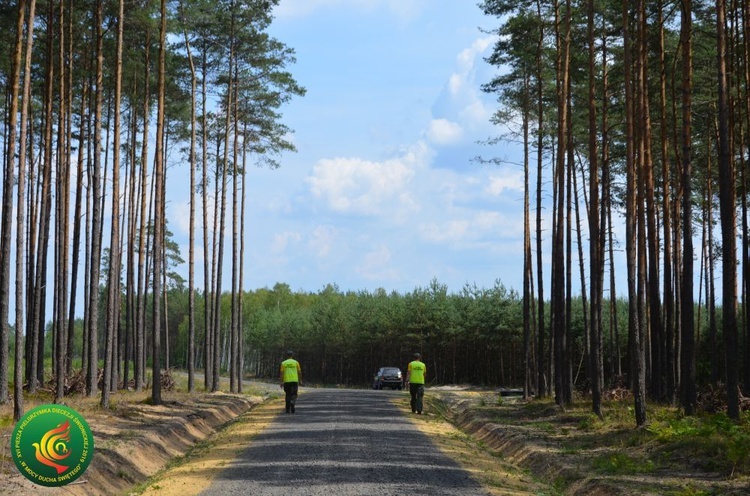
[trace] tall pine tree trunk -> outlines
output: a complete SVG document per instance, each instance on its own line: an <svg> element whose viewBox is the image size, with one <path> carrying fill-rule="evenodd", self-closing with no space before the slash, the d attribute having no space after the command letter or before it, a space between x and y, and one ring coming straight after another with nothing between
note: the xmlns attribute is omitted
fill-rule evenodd
<svg viewBox="0 0 750 496"><path fill-rule="evenodd" d="M21 106L21 124L19 140L19 160L18 175L16 252L15 337L14 420L18 421L22 415L24 408L23 385L23 341L20 337L25 333L24 320L25 307L24 280L24 256L26 248L25 242L26 176L28 122L28 110L30 106L31 94L31 63L36 0L31 0L29 7L27 26L24 72L23 95ZM16 143L9 143L9 148L13 149Z"/></svg>
<svg viewBox="0 0 750 496"><path fill-rule="evenodd" d="M728 405L727 415L734 420L739 420L738 361L737 319L736 310L737 299L736 234L735 175L734 164L730 155L730 136L728 90L726 59L727 46L725 25L726 17L726 0L716 0L718 89L719 159L719 190L722 233L722 301L723 331L725 350L726 381Z"/></svg>
<svg viewBox="0 0 750 496"><path fill-rule="evenodd" d="M160 15L160 33L157 94L158 92L157 121L155 148L154 178L153 253L153 282L152 367L153 380L152 389L152 403L156 405L162 404L161 387L161 301L162 296L161 277L163 258L163 228L165 220L165 209L163 192L165 188L164 163L165 106L166 54L167 49L166 42L167 17L166 6L166 0L161 0Z"/></svg>
<svg viewBox="0 0 750 496"><path fill-rule="evenodd" d="M543 269L542 232L542 211L544 139L544 100L543 87L544 83L543 72L543 52L545 35L543 18L541 10L541 0L537 0L536 4L539 30L539 36L537 44L536 60L537 140L536 150L537 158L536 211L536 251L537 273L537 312L538 316L537 373L537 393L540 398L548 395L548 384L545 374L545 325Z"/></svg>
<svg viewBox="0 0 750 496"><path fill-rule="evenodd" d="M692 143L691 129L692 93L692 0L683 0L681 4L682 8L680 37L682 50L681 54L682 88L682 132L681 136L682 160L681 180L682 184L682 216L683 222L681 292L680 318L681 336L680 371L681 401L685 415L694 415L696 405L694 313L693 284L693 259L694 255L692 237Z"/></svg>
<svg viewBox="0 0 750 496"><path fill-rule="evenodd" d="M601 404L602 385L601 380L602 361L601 356L602 343L601 334L601 315L603 280L603 245L601 238L599 188L599 174L597 141L596 90L595 69L596 65L595 36L595 7L594 0L588 0L588 67L589 71L588 88L588 118L589 127L588 146L590 202L589 211L589 224L590 242L589 248L591 282L590 313L590 336L589 341L590 373L592 400L592 410L598 417L602 419Z"/></svg>
<svg viewBox="0 0 750 496"><path fill-rule="evenodd" d="M192 393L195 389L195 278L195 217L196 157L195 151L196 143L196 105L197 83L196 72L187 30L185 30L184 35L188 61L190 66L191 82L190 138L189 153L190 175L190 211L189 226L188 289L189 293L188 298L188 391ZM180 1L180 13L184 17L183 5Z"/></svg>
<svg viewBox="0 0 750 496"><path fill-rule="evenodd" d="M99 284L101 253L102 186L100 177L102 140L101 134L102 118L103 49L102 45L103 31L102 25L103 19L103 0L98 0L96 6L95 24L96 36L96 66L94 144L94 157L92 167L92 189L93 193L92 202L90 266L89 283L89 312L88 348L87 394L91 397L95 395L98 389L98 357Z"/></svg>
<svg viewBox="0 0 750 496"><path fill-rule="evenodd" d="M118 14L115 71L114 133L112 177L112 196L110 250L108 274L108 302L107 307L104 376L104 384L102 389L101 404L102 408L109 408L110 389L113 385L112 381L113 367L117 367L118 360L115 351L115 341L118 328L121 290L120 281L120 187L119 179L120 157L121 98L122 78L122 50L124 22L124 0L119 0L118 4L119 8Z"/></svg>
<svg viewBox="0 0 750 496"><path fill-rule="evenodd" d="M147 34L145 43L144 58L144 75L143 132L142 136L140 165L141 169L140 184L140 217L137 278L137 295L135 345L135 365L134 378L136 391L141 391L146 381L146 303L148 292L148 271L145 267L148 234L147 229L147 206L151 204L148 193L148 170L149 156L148 152L150 112L150 38Z"/></svg>
<svg viewBox="0 0 750 496"><path fill-rule="evenodd" d="M19 0L18 8L15 46L12 53L12 62L9 82L11 91L10 106L8 110L9 118L5 167L3 175L2 216L2 224L0 238L0 405L9 402L9 337L10 331L9 324L11 229L13 210L13 181L15 173L16 145L19 94L21 86L19 81L23 44L24 29L26 14L26 0ZM17 333L16 340L21 340Z"/></svg>

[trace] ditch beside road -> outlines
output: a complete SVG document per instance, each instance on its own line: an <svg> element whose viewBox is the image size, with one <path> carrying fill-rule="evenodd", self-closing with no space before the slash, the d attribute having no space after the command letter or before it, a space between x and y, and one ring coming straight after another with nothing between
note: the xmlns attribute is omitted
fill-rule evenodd
<svg viewBox="0 0 750 496"><path fill-rule="evenodd" d="M111 411L101 411L95 398L67 398L69 406L84 414L94 433L97 451L87 473L73 484L58 489L35 486L18 473L9 455L9 439L14 425L9 420L0 426L0 494L68 494L72 495L161 494L230 494L232 484L245 488L254 485L253 494L274 494L278 488L297 488L297 494L482 494L589 495L642 494L666 495L750 494L750 482L743 467L720 465L657 441L645 430L633 427L625 403L608 407L604 417L623 416L623 421L600 424L583 406L563 412L546 400L525 403L516 397L503 397L496 391L457 387L439 387L427 389L425 416L410 414L407 391L302 388L296 415L283 414L282 392L277 385L253 381L246 385L244 395L170 392L164 394L165 402L159 406L148 405L148 392L117 392ZM0 406L0 418L11 419L12 407ZM209 490L206 480L223 485ZM424 459L415 458L414 451L426 454Z"/></svg>

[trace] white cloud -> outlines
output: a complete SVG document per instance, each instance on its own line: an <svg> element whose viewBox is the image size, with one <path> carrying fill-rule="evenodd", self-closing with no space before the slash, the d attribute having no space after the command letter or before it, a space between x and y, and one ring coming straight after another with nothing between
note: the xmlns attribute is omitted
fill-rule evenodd
<svg viewBox="0 0 750 496"><path fill-rule="evenodd" d="M450 145L460 142L463 136L463 129L459 124L445 119L434 119L430 122L427 134L429 140L436 145Z"/></svg>
<svg viewBox="0 0 750 496"><path fill-rule="evenodd" d="M274 235L271 247L272 253L277 254L281 254L285 252L288 246L292 243L298 243L302 238L300 234L296 232L289 231L285 231Z"/></svg>
<svg viewBox="0 0 750 496"><path fill-rule="evenodd" d="M479 87L491 79L493 69L482 60L496 39L496 36L486 36L476 39L470 46L459 53L456 58L456 67L454 71L448 78L441 96L433 107L433 114L438 118L443 118L459 124L465 130L489 129L489 120L494 110L494 104L493 97L482 93Z"/></svg>
<svg viewBox="0 0 750 496"><path fill-rule="evenodd" d="M523 192L523 177L521 172L506 170L497 175L490 175L489 182L484 191L493 196L500 196L504 191L508 190L518 192Z"/></svg>
<svg viewBox="0 0 750 496"><path fill-rule="evenodd" d="M189 200L184 201L173 201L170 206L169 227L173 232L174 234L188 236L190 231L190 209ZM196 224L198 224L200 212L196 211Z"/></svg>
<svg viewBox="0 0 750 496"><path fill-rule="evenodd" d="M426 166L430 152L425 143L419 142L406 151L403 156L379 162L370 161L355 157L327 159L320 160L314 167L311 176L307 178L312 194L317 198L323 199L331 210L343 213L374 215L398 208L416 208L417 204L408 189L409 183L414 176L417 170Z"/></svg>
<svg viewBox="0 0 750 496"><path fill-rule="evenodd" d="M489 121L495 110L477 97L475 100L465 105L463 109L458 112L460 120L464 122L470 123L474 126L481 124L486 125Z"/></svg>
<svg viewBox="0 0 750 496"><path fill-rule="evenodd" d="M496 244L498 238L515 239L519 234L519 225L522 233L522 221L497 211L477 210L460 210L452 213L457 218L440 222L428 222L419 226L419 233L423 240L427 242L461 247L483 245L487 243Z"/></svg>
<svg viewBox="0 0 750 496"><path fill-rule="evenodd" d="M474 67L476 58L480 55L495 41L496 37L494 35L476 39L470 48L465 49L459 54L457 58L459 69L463 75L471 71Z"/></svg>
<svg viewBox="0 0 750 496"><path fill-rule="evenodd" d="M394 280L398 278L398 273L391 265L391 252L386 245L380 245L373 250L365 254L361 265L356 268L356 273L365 278L371 280L381 281L386 280Z"/></svg>
<svg viewBox="0 0 750 496"><path fill-rule="evenodd" d="M308 244L312 251L320 258L327 258L331 253L332 249L335 245L337 234L337 230L331 226L317 226L314 230Z"/></svg>
<svg viewBox="0 0 750 496"><path fill-rule="evenodd" d="M420 226L420 233L423 239L427 241L440 244L448 242L452 243L457 242L464 238L470 226L469 222L465 220L452 220L447 222L437 223L428 223Z"/></svg>
<svg viewBox="0 0 750 496"><path fill-rule="evenodd" d="M449 77L448 86L451 95L457 95L461 90L464 85L464 78L460 74L454 73Z"/></svg>

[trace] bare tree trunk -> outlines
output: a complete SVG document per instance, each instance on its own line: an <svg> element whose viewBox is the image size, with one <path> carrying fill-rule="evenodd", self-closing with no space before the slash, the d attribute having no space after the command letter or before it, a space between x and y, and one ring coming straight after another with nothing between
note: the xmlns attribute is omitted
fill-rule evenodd
<svg viewBox="0 0 750 496"><path fill-rule="evenodd" d="M52 200L53 139L54 105L54 42L54 9L48 9L47 24L48 39L46 49L47 61L45 69L44 94L43 100L44 114L43 148L42 152L44 167L44 175L42 189L42 220L40 228L41 241L37 265L38 297L35 302L38 321L33 324L37 327L36 338L36 382L43 383L44 379L44 357L46 322L46 313L48 257L50 240ZM55 358L53 350L52 358Z"/></svg>
<svg viewBox="0 0 750 496"><path fill-rule="evenodd" d="M90 315L89 319L88 344L89 357L88 361L87 388L88 396L93 397L98 389L98 331L99 309L99 281L101 253L102 186L100 177L101 163L102 92L103 70L103 52L102 43L103 31L102 27L103 13L103 5L102 0L98 0L96 6L96 13L95 20L97 36L96 89L95 95L96 101L95 107L94 152L92 183L93 194L91 244L89 307Z"/></svg>
<svg viewBox="0 0 750 496"><path fill-rule="evenodd" d="M642 183L644 187L645 205L645 217L647 234L648 274L646 281L649 306L648 310L650 335L651 361L651 392L654 398L660 401L664 399L664 375L662 370L663 360L663 332L661 312L661 299L659 279L659 233L657 225L657 212L655 194L654 162L651 149L652 143L652 133L650 103L648 91L648 61L647 52L648 28L645 13L641 22L642 49L642 72L643 76L641 98L642 105L643 153L642 161L644 175Z"/></svg>
<svg viewBox="0 0 750 496"><path fill-rule="evenodd" d="M232 249L231 316L230 377L230 392L237 392L237 386L239 379L238 361L239 357L239 338L238 293L237 289L238 283L238 253L239 249L238 230L238 194L238 183L239 139L237 110L238 106L237 81L235 81L234 89L233 124L234 131L233 144L233 169L232 182L233 192L232 199L233 203L232 210Z"/></svg>
<svg viewBox="0 0 750 496"><path fill-rule="evenodd" d="M171 367L171 350L169 330L169 315L168 294L167 271L166 241L164 242L162 248L162 263L163 267L162 274L163 299L164 303L163 313L164 317L164 344L165 370L169 371ZM164 224L161 231L166 235L166 227ZM166 199L164 199L162 204L166 206ZM166 162L166 155L165 157L165 164Z"/></svg>
<svg viewBox="0 0 750 496"><path fill-rule="evenodd" d="M208 144L207 88L206 82L207 68L206 55L204 50L202 60L202 79L201 83L202 107L202 194L203 216L204 280L204 388L209 391L213 383L213 342L212 313L213 306L211 292L213 285L210 278L209 263L209 255L208 230L208 183L207 174L208 160L207 156Z"/></svg>
<svg viewBox="0 0 750 496"><path fill-rule="evenodd" d="M647 30L645 0L638 0L636 4L636 54L635 67L634 116L636 127L632 136L635 140L634 180L635 188L636 241L636 294L638 326L633 336L634 350L634 359L635 413L637 425L644 425L646 421L646 382L647 378L646 359L647 334L649 327L648 311L646 301L647 293L647 247L646 186L650 157L650 132L648 128L648 88L647 81L646 48Z"/></svg>
<svg viewBox="0 0 750 496"><path fill-rule="evenodd" d="M530 195L529 186L529 158L530 148L529 144L530 96L529 77L525 75L523 90L524 99L523 112L523 144L524 150L523 154L524 174L524 266L523 291L524 350L524 385L523 390L524 400L531 396L533 372L531 367L532 349L531 331L532 311L531 304L532 294L531 286L533 279L530 227L529 204Z"/></svg>
<svg viewBox="0 0 750 496"><path fill-rule="evenodd" d="M144 80L143 133L141 154L140 201L140 216L138 257L137 296L135 350L135 362L134 379L136 391L141 391L145 383L146 373L146 303L148 292L148 271L145 267L146 250L148 234L147 229L147 207L151 202L147 201L148 181L148 155L150 103L150 38L147 34L145 43Z"/></svg>
<svg viewBox="0 0 750 496"><path fill-rule="evenodd" d="M61 98L61 106L64 110L64 120L62 117L60 122L64 125L65 133L66 189L65 216L66 220L65 231L65 242L66 264L71 255L72 249L68 241L70 237L70 193L71 151L73 140L72 120L73 114L73 39L73 0L69 0L67 9L70 14L65 23L62 22L64 9L64 5L61 1L61 51L60 64L65 77L61 80L64 98ZM64 375L70 375L72 371L72 366L75 331L74 318L72 324L69 310L66 321L65 308L61 308L61 319L66 330L65 355L66 357ZM71 292L66 295L68 308L75 308L70 305L75 299Z"/></svg>
<svg viewBox="0 0 750 496"><path fill-rule="evenodd" d="M601 323L601 304L603 284L603 243L601 238L598 165L597 132L595 63L596 65L595 36L595 7L594 0L588 0L588 63L589 73L588 96L589 137L588 146L590 203L589 213L590 253L591 294L590 303L590 336L589 340L590 372L592 399L592 410L599 418L603 418L601 410L601 398L602 390L601 377L602 364L601 355L602 346Z"/></svg>
<svg viewBox="0 0 750 496"><path fill-rule="evenodd" d="M132 356L135 365L136 360L134 355L137 325L136 324L136 306L135 261L135 247L137 212L137 204L136 195L138 179L136 154L137 146L137 113L134 106L130 111L130 155L129 159L130 167L128 193L127 236L126 299L126 321L124 359L123 382L123 388L129 388L129 375L130 361ZM133 82L135 87L138 83Z"/></svg>
<svg viewBox="0 0 750 496"><path fill-rule="evenodd" d="M245 124L245 129L243 133L243 155L242 186L241 190L242 198L241 202L240 237L239 270L239 291L238 314L239 344L238 342L238 368L239 372L238 393L242 393L242 382L244 366L243 307L243 280L244 258L245 209L246 197L247 157L247 124Z"/></svg>
<svg viewBox="0 0 750 496"><path fill-rule="evenodd" d="M89 353L90 310L88 306L91 290L89 282L90 278L91 248L92 250L91 235L92 224L91 221L92 216L93 180L93 163L92 139L87 139L86 169L87 185L86 189L85 206L85 216L86 220L85 224L84 241L85 248L83 285L84 293L84 311L82 341L82 373L84 378L87 377L89 369ZM88 137L94 136L93 125L93 112L88 112L86 122L86 133ZM92 100L95 95L90 93L88 105L91 109L94 105ZM94 84L86 84L90 89Z"/></svg>
<svg viewBox="0 0 750 496"><path fill-rule="evenodd" d="M219 387L219 375L221 360L219 344L219 337L221 313L221 295L224 243L225 222L226 218L226 192L229 155L229 149L233 100L233 77L231 76L234 65L234 40L235 20L233 11L230 30L231 40L228 66L230 75L227 85L227 98L224 143L224 153L222 161L222 168L221 179L222 183L221 192L221 203L219 215L218 246L216 277L216 283L214 317L215 333L214 366L214 383L211 391L217 391Z"/></svg>
<svg viewBox="0 0 750 496"><path fill-rule="evenodd" d="M734 420L739 420L738 364L737 339L738 330L736 311L737 296L736 235L735 171L733 162L730 156L730 136L726 53L727 47L725 27L726 11L726 0L716 0L718 89L719 157L719 190L722 233L722 296L723 332L725 349L726 379L728 406L727 415Z"/></svg>
<svg viewBox="0 0 750 496"><path fill-rule="evenodd" d="M57 288L55 292L55 345L56 357L54 361L56 379L56 401L61 402L64 396L65 374L68 368L67 363L71 358L66 355L67 345L68 273L68 265L69 251L68 247L69 231L69 183L70 177L69 168L69 142L67 128L68 121L67 116L69 109L65 103L66 89L65 38L64 5L61 0L58 6L58 21L57 25L59 34L58 53L59 80L57 139L57 173L56 248L57 262L55 266L56 277L55 282Z"/></svg>
<svg viewBox="0 0 750 496"><path fill-rule="evenodd" d="M4 175L2 203L2 231L0 239L0 292L0 405L9 402L9 356L8 352L9 342L10 261L11 245L11 228L13 212L13 181L15 169L17 123L18 119L18 98L21 88L19 80L23 47L23 40L26 11L26 0L19 0L16 30L16 37L10 76L11 95L10 102L6 157ZM16 420L20 417L20 412L13 412ZM16 334L16 342L20 341L19 334Z"/></svg>
<svg viewBox="0 0 750 496"><path fill-rule="evenodd" d="M15 332L15 365L14 388L14 420L18 421L23 414L24 409L23 386L23 341L21 337L25 333L24 320L24 279L25 233L26 171L27 149L28 115L31 97L31 64L36 1L31 0L27 25L26 46L26 54L24 66L23 98L21 106L21 122L18 148L19 154L17 212L16 257ZM9 142L8 146L9 150L13 150L15 143Z"/></svg>
<svg viewBox="0 0 750 496"><path fill-rule="evenodd" d="M84 196L83 186L84 174L84 155L83 150L86 137L84 121L86 110L86 101L88 97L88 86L83 84L80 111L80 120L81 122L79 130L77 167L76 180L76 201L74 211L72 244L71 251L72 255L71 276L71 294L68 317L68 356L72 358L74 341L75 313L76 298L78 278L78 268L80 261L81 224L82 220L82 207ZM69 359L67 363L68 368L67 373L72 374L72 359Z"/></svg>
<svg viewBox="0 0 750 496"><path fill-rule="evenodd" d="M31 354L35 350L33 337L34 301L36 290L35 284L36 274L34 255L37 251L37 237L38 209L40 202L41 176L35 167L34 144L33 110L29 110L29 154L28 165L29 169L28 186L29 191L28 198L28 239L27 270L26 274L27 288L26 332L25 347L25 376L30 392L36 392L36 381L32 366ZM33 383L34 391L30 391Z"/></svg>
<svg viewBox="0 0 750 496"><path fill-rule="evenodd" d="M750 303L748 299L750 295L750 245L748 227L748 184L746 168L748 164L743 152L739 155L743 157L740 172L741 179L742 245L743 288L742 297L744 314L743 318L745 339L744 354L743 384L746 391L750 391ZM745 61L749 60L750 54L750 2L743 2L742 21L743 54ZM744 99L745 104L746 128L750 129L750 98L747 92L750 87L750 64L744 63L743 80L746 91Z"/></svg>
<svg viewBox="0 0 750 496"><path fill-rule="evenodd" d="M712 163L711 154L706 155L707 178L705 185L703 224L704 233L703 240L703 250L705 263L706 283L706 303L708 314L708 330L710 370L710 383L716 386L719 381L718 338L715 305L714 263L713 244L713 218ZM711 147L710 137L707 141L707 147ZM700 312L697 319L700 324Z"/></svg>
<svg viewBox="0 0 750 496"><path fill-rule="evenodd" d="M153 227L154 231L153 252L153 315L152 372L153 376L152 393L152 403L158 405L162 403L161 390L161 300L162 294L161 277L163 250L163 228L165 217L165 210L163 202L164 180L164 159L163 146L164 142L165 96L165 88L166 35L167 23L166 0L161 0L160 15L161 23L160 32L158 81L158 103L155 160L154 169L154 206Z"/></svg>
<svg viewBox="0 0 750 496"><path fill-rule="evenodd" d="M190 148L189 152L190 174L190 208L189 231L189 274L188 289L189 293L188 300L188 358L188 391L192 393L195 389L195 273L195 214L196 158L195 154L196 138L196 98L197 84L196 73L187 30L184 33L188 61L190 66L191 80ZM180 3L180 14L184 16L182 1Z"/></svg>
<svg viewBox="0 0 750 496"><path fill-rule="evenodd" d="M217 160L216 169L216 174L214 188L214 205L212 229L211 272L211 287L212 297L211 304L212 354L211 361L212 365L211 376L211 392L218 390L220 366L220 313L219 315L221 298L220 289L217 279L218 268L217 263L219 252L218 245L219 241L219 216L221 211L220 202L223 190L222 186L222 173L224 169L220 162L219 158L221 151L221 140L217 132L216 153Z"/></svg>
<svg viewBox="0 0 750 496"><path fill-rule="evenodd" d="M555 182L556 195L555 204L555 215L552 263L552 306L554 346L555 401L560 406L566 405L567 393L567 371L564 365L568 358L566 353L567 347L565 342L566 332L565 295L564 215L565 197L565 164L567 156L568 136L568 100L567 95L569 71L570 21L570 1L566 2L565 27L563 33L557 33L557 100L559 111L557 137L557 148ZM556 19L559 19L559 4L556 4Z"/></svg>
<svg viewBox="0 0 750 496"><path fill-rule="evenodd" d="M676 388L674 342L674 304L672 272L672 239L671 208L670 161L668 151L667 122L666 107L667 103L666 88L665 46L663 10L663 0L659 0L658 12L659 38L659 63L660 85L659 110L662 175L663 247L664 255L663 265L664 281L664 345L666 384L666 392L670 403L676 403Z"/></svg>
<svg viewBox="0 0 750 496"><path fill-rule="evenodd" d="M565 220L566 224L565 235L566 250L565 299L565 315L564 360L562 364L562 368L564 375L563 388L565 405L571 405L573 400L572 393L573 386L572 365L572 341L570 337L570 330L572 326L572 241L573 237L572 228L572 220L573 188L575 173L575 158L573 144L572 107L572 88L570 78L568 78L568 89L566 93L568 112L567 124L568 128L567 134L568 144L566 148L567 152L566 183L566 205ZM586 314L585 307L582 313ZM586 354L582 352L582 357Z"/></svg>
<svg viewBox="0 0 750 496"><path fill-rule="evenodd" d="M117 357L114 350L116 335L119 326L120 290L120 187L119 179L120 155L122 67L122 54L124 11L124 0L118 0L119 10L118 14L115 71L114 133L112 177L112 201L110 251L108 275L108 298L106 324L106 336L104 374L104 381L100 405L105 409L109 409L110 389L113 385L112 380L113 367L117 367Z"/></svg>
<svg viewBox="0 0 750 496"><path fill-rule="evenodd" d="M634 94L632 80L632 59L633 45L630 32L630 0L624 0L623 5L623 24L625 85L626 119L626 250L628 279L629 319L629 345L631 357L631 386L634 390L636 421L637 425L642 425L645 421L645 395L640 386L642 372L639 368L639 360L634 357L638 355L640 327L638 298L639 294L637 276L637 207L635 190L637 177L636 173L634 144L633 139L635 126L633 113L634 107Z"/></svg>
<svg viewBox="0 0 750 496"><path fill-rule="evenodd" d="M537 393L540 398L548 394L548 384L545 378L545 351L544 347L545 333L544 290L543 277L542 234L542 188L544 147L543 146L544 130L543 65L542 57L545 37L543 17L541 11L541 0L536 1L539 30L539 36L537 46L536 58L537 122L537 174L536 197L536 239L537 271L538 338L537 355Z"/></svg>
<svg viewBox="0 0 750 496"><path fill-rule="evenodd" d="M682 387L682 405L686 415L694 415L696 406L695 363L693 276L692 209L692 187L691 183L692 167L692 138L691 134L692 86L692 0L682 0L681 30L680 35L682 51L682 187L683 248L682 252L681 297L680 316L681 336L680 383Z"/></svg>

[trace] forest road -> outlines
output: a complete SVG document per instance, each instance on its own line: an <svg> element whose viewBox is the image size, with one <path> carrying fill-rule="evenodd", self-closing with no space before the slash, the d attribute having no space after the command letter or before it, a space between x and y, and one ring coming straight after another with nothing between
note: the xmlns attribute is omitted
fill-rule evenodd
<svg viewBox="0 0 750 496"><path fill-rule="evenodd" d="M232 463L216 475L209 487L200 494L205 496L252 495L364 496L439 495L474 496L489 494L472 477L453 460L439 451L427 435L420 432L412 420L420 421L421 417L416 415L411 419L392 401L398 398L405 399L405 391L376 391L333 389L303 389L297 402L296 413L288 415L281 410L275 418Z"/></svg>

